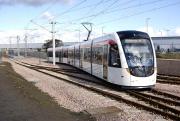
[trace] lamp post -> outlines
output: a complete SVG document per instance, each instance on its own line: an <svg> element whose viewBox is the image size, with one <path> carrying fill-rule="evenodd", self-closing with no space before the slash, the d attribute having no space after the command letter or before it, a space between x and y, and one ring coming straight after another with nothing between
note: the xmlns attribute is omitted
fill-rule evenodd
<svg viewBox="0 0 180 121"><path fill-rule="evenodd" d="M146 31L148 34L148 23L151 18L146 18Z"/></svg>
<svg viewBox="0 0 180 121"><path fill-rule="evenodd" d="M168 37L169 35L169 31L171 30L167 29L165 30L167 35Z"/></svg>
<svg viewBox="0 0 180 121"><path fill-rule="evenodd" d="M102 32L101 30L102 33L102 37L104 34L104 30L105 26L102 26Z"/></svg>
<svg viewBox="0 0 180 121"><path fill-rule="evenodd" d="M159 31L161 34L161 41L162 39L162 31L160 29Z"/></svg>
<svg viewBox="0 0 180 121"><path fill-rule="evenodd" d="M27 35L28 32L26 31L32 30L30 32L38 29L23 29L26 30L25 35L24 41L25 43L25 52L24 56L27 57L27 49L28 47L27 48L28 40L28 33Z"/></svg>
<svg viewBox="0 0 180 121"><path fill-rule="evenodd" d="M21 37L17 36L17 54L19 58L20 56L20 49L19 44L20 38Z"/></svg>
<svg viewBox="0 0 180 121"><path fill-rule="evenodd" d="M78 36L79 40L78 38L78 43L80 43L81 32L80 34L81 31L78 29L74 30L77 31L78 31Z"/></svg>

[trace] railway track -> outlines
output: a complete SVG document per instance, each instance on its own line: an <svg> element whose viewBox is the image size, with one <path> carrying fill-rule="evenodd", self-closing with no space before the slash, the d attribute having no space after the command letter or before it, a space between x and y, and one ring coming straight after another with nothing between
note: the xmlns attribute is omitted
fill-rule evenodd
<svg viewBox="0 0 180 121"><path fill-rule="evenodd" d="M153 106L154 107L158 107L158 108L163 110L167 112L169 112L178 116L180 115L180 111L179 108L175 108L178 107L180 106L180 101L176 101L171 99L165 98L161 96L156 96L151 94L141 93L143 92L131 91L127 91L129 95L131 95Z"/></svg>
<svg viewBox="0 0 180 121"><path fill-rule="evenodd" d="M30 65L35 67L36 68L41 68L41 69L45 68L55 72L60 72L58 73L64 74L70 76L74 76L78 78L77 75L72 75L73 73L78 74L76 73L81 74L88 74L80 70L77 70L77 68L71 69L61 69L57 68L45 67L39 66L23 62L22 63ZM159 74L157 76L157 81L158 83L169 84L180 85L180 77L174 76L170 76ZM72 67L71 65L70 67Z"/></svg>
<svg viewBox="0 0 180 121"><path fill-rule="evenodd" d="M43 70L43 69L57 73L72 77L78 79L82 80L86 80L87 82L91 82L99 84L106 86L108 85L106 84L104 84L103 81L98 79L94 77L91 78L93 79L88 79L87 77L93 76L85 72L83 72L80 70L74 69L76 68L70 69L63 69L48 67L37 66L32 64L27 64L29 63L22 62L23 64L17 63L23 66L29 67L27 65L32 66L30 68ZM25 64L26 64L26 65L22 65Z"/></svg>
<svg viewBox="0 0 180 121"><path fill-rule="evenodd" d="M48 73L51 71L54 73L64 74L68 74L62 71L64 70L53 69L48 67L41 67L33 65L29 65L24 63L15 62L18 64L29 68L45 74L53 77L67 82L84 88L95 92L113 99L118 101L123 102L136 107L142 109L158 114L159 114L165 117L169 118L173 120L180 120L180 112L179 108L180 104L180 97L167 93L156 90L153 89L153 90L146 92L140 92L131 90L122 92L130 96L137 99L134 101L130 99L125 96L123 96L118 91L108 87L103 87L102 89L102 85L100 86L88 83L88 84L84 82L85 83L74 81L73 79L71 80L66 78L62 78L61 76L54 75L56 74ZM83 80L89 81L94 83L93 81L89 79L76 76L70 74L66 76L72 76L70 77L77 78ZM141 102L140 104L137 100L140 100ZM47 70L48 71L43 71L43 70Z"/></svg>
<svg viewBox="0 0 180 121"><path fill-rule="evenodd" d="M157 82L161 83L170 84L180 85L180 77L174 76L161 75L157 75L157 79L158 77Z"/></svg>

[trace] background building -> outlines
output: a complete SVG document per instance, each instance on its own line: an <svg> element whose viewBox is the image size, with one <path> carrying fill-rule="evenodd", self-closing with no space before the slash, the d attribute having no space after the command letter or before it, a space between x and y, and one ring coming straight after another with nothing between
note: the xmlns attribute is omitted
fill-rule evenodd
<svg viewBox="0 0 180 121"><path fill-rule="evenodd" d="M180 52L180 36L171 36L169 37L152 37L153 42L156 50L158 52Z"/></svg>

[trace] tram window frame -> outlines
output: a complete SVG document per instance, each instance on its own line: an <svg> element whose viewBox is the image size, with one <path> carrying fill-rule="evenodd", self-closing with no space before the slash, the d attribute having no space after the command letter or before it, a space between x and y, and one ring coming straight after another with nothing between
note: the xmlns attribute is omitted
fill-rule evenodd
<svg viewBox="0 0 180 121"><path fill-rule="evenodd" d="M109 50L109 64L107 64L111 67L121 68L121 61L120 56L119 49L117 44L112 44L114 45L110 45ZM112 58L112 54L113 50L112 49L116 50L116 53L113 54L117 54L115 59ZM114 56L115 58L115 55ZM114 62L113 63L113 61L114 61Z"/></svg>

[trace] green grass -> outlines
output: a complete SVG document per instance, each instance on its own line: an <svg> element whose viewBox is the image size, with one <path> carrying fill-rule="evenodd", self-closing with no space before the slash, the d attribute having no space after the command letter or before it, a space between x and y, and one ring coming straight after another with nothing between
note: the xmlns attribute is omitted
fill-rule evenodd
<svg viewBox="0 0 180 121"><path fill-rule="evenodd" d="M156 57L158 58L169 59L180 59L180 53L156 53Z"/></svg>
<svg viewBox="0 0 180 121"><path fill-rule="evenodd" d="M39 89L31 82L26 81L23 77L15 72L12 67L10 63L6 62L4 62L0 64L1 65L0 68L0 73L3 73L3 75L8 76L9 79L14 81L13 82L13 83L16 89L17 88L23 95L23 96L28 98L43 106L49 106L58 107L58 106L57 102L54 101L52 97L51 97L46 93L43 92Z"/></svg>
<svg viewBox="0 0 180 121"><path fill-rule="evenodd" d="M26 102L27 100L30 107L31 107L32 104L32 109L27 108L27 116L30 111L31 114L31 110L35 110L34 113L39 113L37 117L35 116L36 118L40 118L41 120L41 115L43 118L45 114L47 118L47 116L51 119L47 119L44 121L57 121L62 120L67 121L72 120L70 121L79 120L85 121L90 120L88 121L94 120L94 118L87 114L82 113L78 113L70 111L70 110L60 106L53 98L46 93L41 91L41 90L34 85L34 83L30 82L29 82L20 75L15 72L10 63L6 62L2 62L4 63L0 63L0 73L1 81L6 83L11 90L10 92L11 96L15 96L17 95L13 95L12 90L15 93L13 94L18 94L19 96L17 100L21 100L22 102L22 104L27 104ZM40 111L42 112L37 112Z"/></svg>

